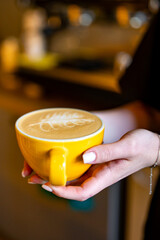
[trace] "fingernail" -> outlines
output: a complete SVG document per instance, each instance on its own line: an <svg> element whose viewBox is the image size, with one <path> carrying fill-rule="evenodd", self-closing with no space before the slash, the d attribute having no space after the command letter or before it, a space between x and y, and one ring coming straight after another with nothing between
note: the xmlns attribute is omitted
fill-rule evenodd
<svg viewBox="0 0 160 240"><path fill-rule="evenodd" d="M36 184L36 183L28 181L28 184Z"/></svg>
<svg viewBox="0 0 160 240"><path fill-rule="evenodd" d="M46 190L47 191L52 192L53 191L50 187L46 185L42 185L42 188Z"/></svg>
<svg viewBox="0 0 160 240"><path fill-rule="evenodd" d="M37 184L34 182L30 180L32 179L28 179L28 184Z"/></svg>
<svg viewBox="0 0 160 240"><path fill-rule="evenodd" d="M25 178L26 176L24 169L23 169L21 173L22 177Z"/></svg>
<svg viewBox="0 0 160 240"><path fill-rule="evenodd" d="M86 163L91 163L95 161L96 159L96 154L93 152L87 152L89 153L84 153L83 156L83 162Z"/></svg>

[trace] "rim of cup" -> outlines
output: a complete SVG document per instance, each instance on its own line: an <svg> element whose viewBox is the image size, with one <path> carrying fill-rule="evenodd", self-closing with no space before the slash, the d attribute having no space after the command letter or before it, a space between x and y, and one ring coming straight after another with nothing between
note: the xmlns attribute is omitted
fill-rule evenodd
<svg viewBox="0 0 160 240"><path fill-rule="evenodd" d="M80 137L75 138L61 139L51 139L36 137L26 133L20 129L18 125L21 119L28 115L33 114L33 113L42 111L44 112L50 110L57 110L55 109L60 110L58 109L62 110L65 109L65 110L67 109L79 111L90 113L91 115L95 115L85 110L78 109L74 108L46 108L44 109L40 109L36 110L26 113L17 119L15 125L16 128L21 134L33 139L44 141L51 142L71 142L84 140L91 137L95 137L94 136L99 134L104 128L104 124L102 120L103 119L100 119L97 115L96 117L100 120L102 124L100 128L96 131L88 135L87 135Z"/></svg>

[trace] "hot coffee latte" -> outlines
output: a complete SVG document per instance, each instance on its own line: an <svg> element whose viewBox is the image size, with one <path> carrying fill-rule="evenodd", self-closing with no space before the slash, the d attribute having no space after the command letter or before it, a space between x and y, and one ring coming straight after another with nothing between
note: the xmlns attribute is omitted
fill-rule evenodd
<svg viewBox="0 0 160 240"><path fill-rule="evenodd" d="M71 139L78 138L89 135L99 130L102 126L102 122L97 116L85 111L81 110L66 108L50 109L40 110L28 113L19 119L18 124L18 128L23 132L31 136L40 138L45 139Z"/></svg>

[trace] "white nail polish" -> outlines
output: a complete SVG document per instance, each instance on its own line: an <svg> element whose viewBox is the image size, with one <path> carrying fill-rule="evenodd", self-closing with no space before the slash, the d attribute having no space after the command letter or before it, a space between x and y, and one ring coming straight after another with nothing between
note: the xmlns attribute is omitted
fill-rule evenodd
<svg viewBox="0 0 160 240"><path fill-rule="evenodd" d="M23 170L22 170L21 174L24 179L26 176Z"/></svg>
<svg viewBox="0 0 160 240"><path fill-rule="evenodd" d="M46 190L47 191L52 192L53 191L50 187L46 185L42 185L42 188Z"/></svg>
<svg viewBox="0 0 160 240"><path fill-rule="evenodd" d="M96 159L96 154L93 152L89 152L84 154L83 155L83 162L86 163L91 163L95 161Z"/></svg>
<svg viewBox="0 0 160 240"><path fill-rule="evenodd" d="M28 184L37 184L33 182L28 180Z"/></svg>

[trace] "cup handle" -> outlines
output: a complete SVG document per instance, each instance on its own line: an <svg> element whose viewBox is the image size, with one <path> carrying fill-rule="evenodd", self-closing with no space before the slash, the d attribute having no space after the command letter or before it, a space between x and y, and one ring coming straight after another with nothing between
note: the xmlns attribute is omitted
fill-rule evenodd
<svg viewBox="0 0 160 240"><path fill-rule="evenodd" d="M50 160L50 167L49 180L52 185L59 186L65 186L66 184L67 179L66 172L66 161L67 149L66 149L63 147L54 147L54 148L50 150L49 154Z"/></svg>

